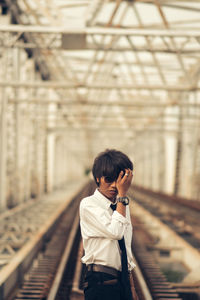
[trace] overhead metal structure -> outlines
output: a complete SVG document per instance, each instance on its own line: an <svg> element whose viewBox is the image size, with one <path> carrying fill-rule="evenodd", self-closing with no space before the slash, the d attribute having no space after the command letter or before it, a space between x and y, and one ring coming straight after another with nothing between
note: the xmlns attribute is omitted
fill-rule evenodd
<svg viewBox="0 0 200 300"><path fill-rule="evenodd" d="M200 57L200 1L168 0L141 1L119 0L112 1L106 0L51 0L47 1L37 0L1 0L3 14L9 10L10 21L0 25L0 62L2 66L0 71L1 113L0 179L1 209L14 206L30 197L60 186L72 178L77 178L87 171L95 155L106 148L118 148L130 155L136 164L136 173L135 180L138 184L158 190L198 199L200 195Z"/></svg>

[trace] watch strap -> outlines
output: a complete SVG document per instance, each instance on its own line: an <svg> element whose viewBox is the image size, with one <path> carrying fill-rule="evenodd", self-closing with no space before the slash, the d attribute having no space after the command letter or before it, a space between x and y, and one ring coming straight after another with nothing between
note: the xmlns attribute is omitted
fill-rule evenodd
<svg viewBox="0 0 200 300"><path fill-rule="evenodd" d="M126 196L122 197L117 197L117 204L118 202L123 204L124 205L128 205L129 203L129 198Z"/></svg>

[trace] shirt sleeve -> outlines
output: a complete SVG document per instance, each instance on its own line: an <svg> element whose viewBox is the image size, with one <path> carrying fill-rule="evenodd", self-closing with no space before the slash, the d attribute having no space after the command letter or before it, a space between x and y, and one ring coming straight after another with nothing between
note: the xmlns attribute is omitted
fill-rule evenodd
<svg viewBox="0 0 200 300"><path fill-rule="evenodd" d="M118 240L122 238L124 234L126 227L130 224L129 220L116 211L115 210L111 216L108 211L99 207L98 208L91 205L87 205L86 203L82 202L81 201L80 208L80 219L81 231L84 238L95 237L114 239Z"/></svg>

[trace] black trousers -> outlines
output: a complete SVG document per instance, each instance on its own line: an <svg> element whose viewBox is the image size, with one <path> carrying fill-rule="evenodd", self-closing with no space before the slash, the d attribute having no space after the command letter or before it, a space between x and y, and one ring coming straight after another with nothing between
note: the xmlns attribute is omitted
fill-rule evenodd
<svg viewBox="0 0 200 300"><path fill-rule="evenodd" d="M120 282L120 279L117 280L117 283L107 285L103 283L105 282L103 281L115 279L117 278L109 274L100 272L88 272L85 277L85 281L88 282L88 287L84 290L85 300L126 300L124 297L124 292Z"/></svg>

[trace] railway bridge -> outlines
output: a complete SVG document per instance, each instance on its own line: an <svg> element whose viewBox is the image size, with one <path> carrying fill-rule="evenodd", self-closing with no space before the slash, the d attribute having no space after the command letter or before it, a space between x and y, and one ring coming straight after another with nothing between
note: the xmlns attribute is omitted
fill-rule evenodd
<svg viewBox="0 0 200 300"><path fill-rule="evenodd" d="M200 300L200 9L200 1L170 0L163 1L121 0L0 0L0 300L25 299L65 299L74 300L83 299L83 279L85 268L81 263L83 251L79 225L79 204L82 198L93 193L95 187L91 174L92 163L98 153L107 149L117 149L126 153L134 163L133 183L129 191L131 218L133 229L132 251L136 265L133 276L140 300L169 299Z"/></svg>

